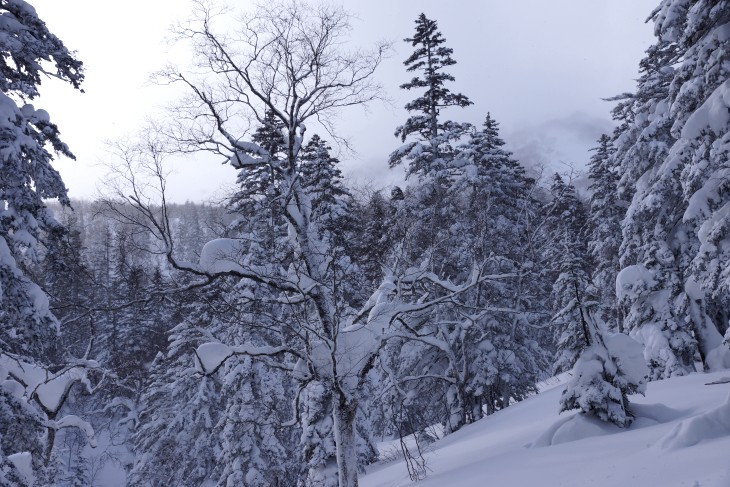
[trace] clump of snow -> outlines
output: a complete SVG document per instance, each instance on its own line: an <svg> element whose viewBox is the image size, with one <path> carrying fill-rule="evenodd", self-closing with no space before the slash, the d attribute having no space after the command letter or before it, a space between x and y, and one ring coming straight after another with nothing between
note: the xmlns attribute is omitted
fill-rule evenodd
<svg viewBox="0 0 730 487"><path fill-rule="evenodd" d="M85 361L56 373L52 373L46 369L38 365L22 361L12 356L0 353L0 380L4 380L9 375L15 378L23 388L22 396L36 398L46 411L59 411L69 389L74 383L79 382L89 389L91 388L87 374L87 368L95 368L99 365L94 361ZM3 382L3 386L16 387L12 385L14 379Z"/></svg>
<svg viewBox="0 0 730 487"><path fill-rule="evenodd" d="M693 139L701 135L702 130L708 128L717 134L723 133L730 124L730 80L726 80L724 83L717 87L714 91L697 110L695 110L685 123L682 129L681 136L686 139Z"/></svg>
<svg viewBox="0 0 730 487"><path fill-rule="evenodd" d="M724 344L720 344L708 352L705 358L705 362L709 370L721 370L730 368L730 349Z"/></svg>
<svg viewBox="0 0 730 487"><path fill-rule="evenodd" d="M0 384L0 388L1 388L11 395L17 399L21 399L24 395L25 389L22 384L16 381L11 379L12 380L6 380Z"/></svg>
<svg viewBox="0 0 730 487"><path fill-rule="evenodd" d="M35 485L35 477L32 466L32 456L30 452L21 452L6 456L8 457L6 458L13 464L20 474L25 480L28 485Z"/></svg>
<svg viewBox="0 0 730 487"><path fill-rule="evenodd" d="M622 269L617 276L616 283L616 294L619 301L628 299L635 300L647 289L651 288L655 283L653 273L643 265L631 265Z"/></svg>
<svg viewBox="0 0 730 487"><path fill-rule="evenodd" d="M586 438L621 432L622 428L612 424L600 420L593 416L581 414L574 414L557 422L536 440L531 446L534 447L542 447L575 441Z"/></svg>
<svg viewBox="0 0 730 487"><path fill-rule="evenodd" d="M34 389L39 402L48 410L57 412L60 408L67 392L73 383L78 382L87 383L87 378L86 369L82 367L73 367L61 373L47 378L36 386Z"/></svg>
<svg viewBox="0 0 730 487"><path fill-rule="evenodd" d="M233 355L232 349L228 346L222 343L216 342L209 342L199 346L196 351L196 368L203 373L211 373L220 367L222 363Z"/></svg>
<svg viewBox="0 0 730 487"><path fill-rule="evenodd" d="M620 333L606 333L603 338L605 346L609 353L614 359L619 368L626 376L640 380L645 379L649 374L649 370L645 360L642 344L626 334ZM643 386L640 391L644 390Z"/></svg>
<svg viewBox="0 0 730 487"><path fill-rule="evenodd" d="M243 270L240 261L242 251L241 242L235 239L221 238L207 242L201 251L199 262L202 270L211 273L242 272Z"/></svg>
<svg viewBox="0 0 730 487"><path fill-rule="evenodd" d="M55 422L55 429L70 428L77 428L85 433L90 445L93 449L97 447L97 443L94 430L91 424L88 422L75 415L68 415Z"/></svg>

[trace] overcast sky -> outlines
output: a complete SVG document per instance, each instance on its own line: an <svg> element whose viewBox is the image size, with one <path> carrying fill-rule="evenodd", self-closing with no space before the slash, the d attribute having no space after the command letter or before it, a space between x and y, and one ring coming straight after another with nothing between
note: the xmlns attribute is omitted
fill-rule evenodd
<svg viewBox="0 0 730 487"><path fill-rule="evenodd" d="M524 0L517 2L498 0L345 0L343 5L356 16L353 42L364 47L380 39L394 40L394 55L383 64L377 75L395 105L373 104L367 114L357 107L341 113L339 132L350 139L357 154L342 156L345 174L361 183L372 181L378 186L402 180L401 172L387 169L387 155L400 144L392 132L408 116L401 107L414 95L397 88L410 78L402 63L412 48L401 40L413 34L415 16L422 12L437 22L458 64L449 69L457 80L449 87L470 97L473 107L448 113L452 119L480 124L488 111L501 123L502 133L512 151L527 163L545 162L558 169L569 163L583 168L600 133L611 131L610 104L601 99L633 89L643 51L652 43L652 26L644 22L658 0ZM169 89L147 83L148 74L165 65L171 48L164 40L173 21L186 18L187 0L127 0L123 2L103 2L96 0L31 0L43 20L87 66L83 95L60 83L47 80L36 106L47 109L78 161L60 160L57 165L73 198L92 198L106 170L100 164L106 157L103 142L132 133L174 96ZM206 200L234 182L234 170L202 157L183 162L176 161L169 191L176 201ZM246 9L253 2L230 2Z"/></svg>

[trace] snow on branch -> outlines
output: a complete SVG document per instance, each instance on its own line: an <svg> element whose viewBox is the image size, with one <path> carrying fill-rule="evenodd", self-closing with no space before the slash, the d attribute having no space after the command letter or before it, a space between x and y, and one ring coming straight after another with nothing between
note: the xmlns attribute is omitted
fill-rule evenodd
<svg viewBox="0 0 730 487"><path fill-rule="evenodd" d="M274 347L270 346L261 346L245 345L232 347L219 342L209 342L201 345L195 350L196 369L204 375L211 375L217 372L224 363L229 359L238 355L244 355L254 357L271 357L289 353L298 357L299 353L287 347L283 346Z"/></svg>

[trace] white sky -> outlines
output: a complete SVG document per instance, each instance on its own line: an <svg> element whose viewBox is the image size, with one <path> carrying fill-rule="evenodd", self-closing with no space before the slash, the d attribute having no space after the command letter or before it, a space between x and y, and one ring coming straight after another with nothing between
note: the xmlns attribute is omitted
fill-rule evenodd
<svg viewBox="0 0 730 487"><path fill-rule="evenodd" d="M401 40L412 35L415 17L422 12L437 22L458 64L449 69L457 80L449 87L470 97L474 106L447 114L454 120L481 123L488 110L501 123L502 135L516 155L528 163L547 162L559 169L564 162L583 167L599 134L611 130L610 104L600 99L633 89L639 60L652 41L652 26L643 22L659 1L655 0L450 0L345 0L343 5L357 16L352 42L365 47L382 38L394 41L394 53L377 74L395 105L372 104L368 113L356 108L341 113L340 134L350 138L357 155L342 156L344 172L360 183L370 180L379 185L401 181L401 173L387 169L387 155L400 144L392 132L408 116L401 107L415 95L397 87L411 78L402 64L412 48ZM36 105L47 109L78 161L61 160L57 164L72 197L92 198L106 170L100 164L106 156L103 142L134 132L147 117L160 115L159 107L175 97L168 88L147 84L147 76L166 62L171 48L163 41L175 19L186 19L187 0L127 0L123 2L103 2L96 0L31 0L41 18L87 66L83 95L62 84L48 80ZM234 171L203 157L176 163L169 190L176 201L207 199L235 181ZM242 9L251 6L251 1L238 1Z"/></svg>

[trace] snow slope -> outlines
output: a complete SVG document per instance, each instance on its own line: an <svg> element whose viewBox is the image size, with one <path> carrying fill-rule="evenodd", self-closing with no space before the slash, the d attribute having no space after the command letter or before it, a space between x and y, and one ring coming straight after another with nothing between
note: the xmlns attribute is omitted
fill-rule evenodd
<svg viewBox="0 0 730 487"><path fill-rule="evenodd" d="M630 428L623 430L571 412L558 415L559 398L564 386L558 385L469 426L431 445L432 451L426 456L430 473L417 487L545 486L577 487L642 486L730 487L730 382L704 385L730 377L730 371L698 374L649 383L646 396L631 397L637 419ZM404 463L400 460L385 464L375 464L361 480L360 487L394 487L411 485Z"/></svg>

